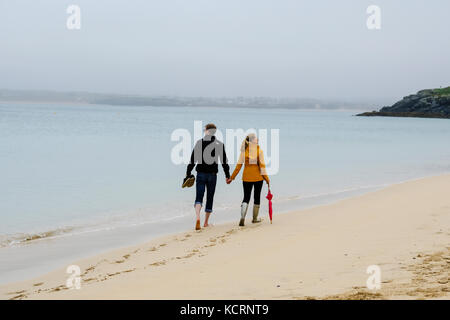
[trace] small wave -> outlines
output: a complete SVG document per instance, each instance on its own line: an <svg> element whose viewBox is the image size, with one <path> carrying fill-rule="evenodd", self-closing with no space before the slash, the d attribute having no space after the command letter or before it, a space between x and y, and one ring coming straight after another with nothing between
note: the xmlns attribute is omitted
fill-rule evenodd
<svg viewBox="0 0 450 320"><path fill-rule="evenodd" d="M334 191L318 193L314 194L302 195L294 195L285 197L281 197L273 201L276 202L294 201L297 200L308 199L315 198L331 196L347 193L349 193L367 190L383 188L388 186L392 184L389 183L384 183L386 184L369 185L356 187L347 188Z"/></svg>
<svg viewBox="0 0 450 320"><path fill-rule="evenodd" d="M0 235L0 248L5 247L25 245L34 243L39 241L84 234L89 233L114 230L114 229L145 225L159 223L165 223L179 219L182 219L192 215L192 211L178 210L180 213L170 216L165 216L159 215L151 217L141 214L141 211L150 211L155 212L154 208L150 209L141 208L130 215L119 214L110 216L106 219L101 219L94 222L92 220L88 223L76 224L69 226L58 227L47 231L39 232L20 233ZM425 177L412 178L401 181L386 183L345 188L333 191L298 195L281 196L274 199L274 203L285 203L301 201L315 198L330 197L364 191L374 190L401 183L420 179ZM236 204L224 203L218 203L216 206L216 211L227 211L240 207ZM167 212L169 208L160 208L156 211L162 211ZM186 202L182 207L191 208Z"/></svg>
<svg viewBox="0 0 450 320"><path fill-rule="evenodd" d="M76 227L61 227L63 228L58 228L51 230L42 232L30 233L21 233L10 235L4 235L0 237L0 247L4 247L29 243L38 240L50 238L70 233L74 231Z"/></svg>
<svg viewBox="0 0 450 320"><path fill-rule="evenodd" d="M7 247L25 245L31 244L39 241L79 235L96 232L109 231L120 228L131 227L149 224L170 222L171 221L186 217L188 215L182 214L163 218L159 217L158 219L146 219L139 221L134 221L126 215L120 216L115 216L103 221L92 222L87 224L72 226L68 226L56 228L47 231L30 233L19 233L3 235L0 235L0 248Z"/></svg>

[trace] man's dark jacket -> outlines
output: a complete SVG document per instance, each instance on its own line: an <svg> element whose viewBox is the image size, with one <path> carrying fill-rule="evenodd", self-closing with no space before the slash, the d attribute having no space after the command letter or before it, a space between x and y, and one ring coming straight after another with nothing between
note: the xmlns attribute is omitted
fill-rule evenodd
<svg viewBox="0 0 450 320"><path fill-rule="evenodd" d="M222 166L225 173L226 178L230 178L229 167L224 145L221 141L217 140L215 136L205 135L206 136L197 141L191 155L190 162L188 165L186 173L187 176L191 175L192 170L196 167L196 172L211 173L218 173L218 163L220 162Z"/></svg>

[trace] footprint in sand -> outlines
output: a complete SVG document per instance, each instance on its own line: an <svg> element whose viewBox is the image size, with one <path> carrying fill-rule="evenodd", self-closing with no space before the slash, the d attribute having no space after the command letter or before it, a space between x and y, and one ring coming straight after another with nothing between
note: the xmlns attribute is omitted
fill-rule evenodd
<svg viewBox="0 0 450 320"><path fill-rule="evenodd" d="M175 257L175 259L184 259L192 257L201 252L197 249L194 249L194 250L186 255L181 257L179 256Z"/></svg>
<svg viewBox="0 0 450 320"><path fill-rule="evenodd" d="M110 273L106 274L110 277L114 277L113 276L121 274L119 273L121 272L116 272L114 273Z"/></svg>
<svg viewBox="0 0 450 320"><path fill-rule="evenodd" d="M60 286L59 286L49 291L51 292L55 292L60 291L64 289L66 289L68 288L63 285L62 285Z"/></svg>
<svg viewBox="0 0 450 320"><path fill-rule="evenodd" d="M93 266L91 266L85 270L83 274L81 275L83 276L87 275L89 272L94 271L96 267L105 262L108 263L109 263L109 261L105 259L102 259L102 260L98 262L98 263Z"/></svg>
<svg viewBox="0 0 450 320"><path fill-rule="evenodd" d="M90 272L95 270L95 268L96 267L92 266L88 268L87 268L83 274L82 275L82 276L86 275Z"/></svg>
<svg viewBox="0 0 450 320"><path fill-rule="evenodd" d="M32 285L35 287L40 286L44 284L45 283L42 282L38 283Z"/></svg>
<svg viewBox="0 0 450 320"><path fill-rule="evenodd" d="M110 277L111 277L122 274L123 273L128 273L133 271L137 269L134 269L136 268L132 269L117 272L113 273L108 273L107 276Z"/></svg>
<svg viewBox="0 0 450 320"><path fill-rule="evenodd" d="M185 241L189 239L189 238L193 236L190 234L186 234L183 239L179 240L180 241Z"/></svg>
<svg viewBox="0 0 450 320"><path fill-rule="evenodd" d="M22 294L15 296L9 299L12 300L17 300L27 298L27 295L23 294Z"/></svg>
<svg viewBox="0 0 450 320"><path fill-rule="evenodd" d="M8 295L16 295L26 293L26 290L20 290L22 291L10 292L6 294Z"/></svg>
<svg viewBox="0 0 450 320"><path fill-rule="evenodd" d="M131 269L123 271L121 272L123 273L127 273L135 271L137 269L133 268L135 269Z"/></svg>
<svg viewBox="0 0 450 320"><path fill-rule="evenodd" d="M160 261L156 262L148 265L151 266L158 266L165 265L166 263L166 261Z"/></svg>
<svg viewBox="0 0 450 320"><path fill-rule="evenodd" d="M127 254L122 257L125 259L121 260L117 260L113 263L118 264L124 263L127 259L131 258L130 257L130 254Z"/></svg>
<svg viewBox="0 0 450 320"><path fill-rule="evenodd" d="M146 251L152 252L153 251L157 251L157 248L155 247L153 247L149 249Z"/></svg>

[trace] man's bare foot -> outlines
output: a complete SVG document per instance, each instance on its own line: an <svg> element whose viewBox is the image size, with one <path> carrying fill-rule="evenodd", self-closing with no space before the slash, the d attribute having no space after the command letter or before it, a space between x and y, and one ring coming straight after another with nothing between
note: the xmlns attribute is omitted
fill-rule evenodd
<svg viewBox="0 0 450 320"><path fill-rule="evenodd" d="M210 215L211 217L211 212L206 212L205 210L205 216L204 227L208 227L210 226L209 221Z"/></svg>
<svg viewBox="0 0 450 320"><path fill-rule="evenodd" d="M197 219L196 224L195 230L201 230L201 224L199 219L198 221Z"/></svg>
<svg viewBox="0 0 450 320"><path fill-rule="evenodd" d="M205 223L203 227L205 228L207 227L214 226L212 224L206 223Z"/></svg>

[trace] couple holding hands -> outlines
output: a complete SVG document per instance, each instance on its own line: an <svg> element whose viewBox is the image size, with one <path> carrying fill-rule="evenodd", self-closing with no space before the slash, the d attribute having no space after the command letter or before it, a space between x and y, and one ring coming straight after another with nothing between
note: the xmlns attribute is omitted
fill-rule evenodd
<svg viewBox="0 0 450 320"><path fill-rule="evenodd" d="M203 138L197 141L191 155L190 161L187 168L186 177L183 182L183 187L190 186L196 181L196 197L194 205L196 214L196 230L201 230L200 214L203 203L204 194L206 190L206 199L204 227L208 227L209 218L212 212L218 169L218 164L220 161L226 177L226 183L229 184L235 179L244 165L243 177L242 175L244 196L241 206L241 215L239 226L244 226L252 191L254 196L253 216L252 223L258 223L262 221L258 218L262 187L265 180L270 188L270 181L266 172L263 151L259 146L257 136L252 133L246 136L241 146L238 162L231 176L230 175L228 161L226 156L224 144L215 138L215 133L217 129L213 123L205 125L205 134ZM191 173L196 166L197 176L196 180Z"/></svg>

